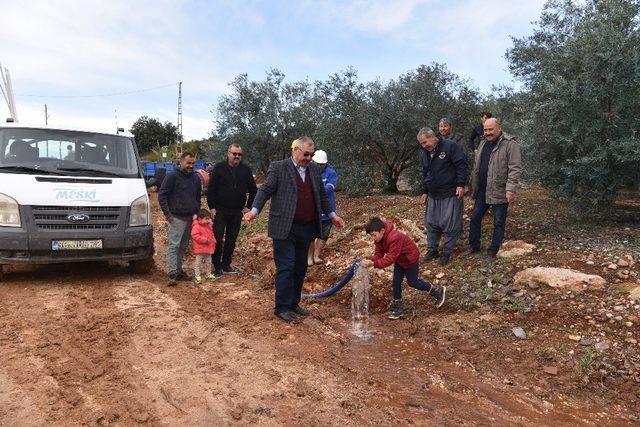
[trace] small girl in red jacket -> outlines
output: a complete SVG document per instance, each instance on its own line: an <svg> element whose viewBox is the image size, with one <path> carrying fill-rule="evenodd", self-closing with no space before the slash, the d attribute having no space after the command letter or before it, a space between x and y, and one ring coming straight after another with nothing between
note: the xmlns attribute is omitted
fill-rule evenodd
<svg viewBox="0 0 640 427"><path fill-rule="evenodd" d="M195 276L194 280L196 284L202 283L202 274L208 280L215 280L217 277L211 273L211 256L215 250L216 240L213 231L211 213L205 209L201 209L197 215L194 215L191 231L191 236L193 243L193 249L195 256ZM201 270L201 266L205 267Z"/></svg>
<svg viewBox="0 0 640 427"><path fill-rule="evenodd" d="M392 282L393 290L393 301L389 318L393 320L399 319L405 312L402 303L402 282L405 276L410 287L429 292L429 296L433 299L438 308L444 304L446 292L446 287L432 284L419 278L419 261L420 253L418 247L410 237L395 229L390 221L384 221L380 218L374 217L369 219L364 230L372 237L375 243L375 253L370 259L362 260L361 266L368 267L385 268L393 264L394 270Z"/></svg>

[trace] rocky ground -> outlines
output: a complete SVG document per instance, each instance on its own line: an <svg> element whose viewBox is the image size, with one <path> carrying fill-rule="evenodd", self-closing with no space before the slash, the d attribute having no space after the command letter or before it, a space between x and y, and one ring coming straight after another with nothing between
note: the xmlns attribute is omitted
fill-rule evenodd
<svg viewBox="0 0 640 427"><path fill-rule="evenodd" d="M163 258L167 247L161 214L154 212L158 268L151 273L134 277L123 265L92 264L13 268L0 284L0 426L54 424L127 425L140 423L176 425L383 424L565 424L638 424L640 409L640 281L640 199L626 194L608 225L576 221L567 207L536 188L529 188L510 209L504 256L491 263L481 257L462 258L457 251L451 264L443 268L430 264L420 266L423 277L449 286L447 305L438 310L419 291L405 289L405 301L411 312L404 320L390 321L386 317L390 300L389 271L371 272L370 339L362 340L351 334L350 286L328 298L306 302L313 315L298 326L283 324L272 317L273 267L270 241L264 233L266 214L242 233L235 264L245 273L200 286L182 282L177 288L166 288ZM373 249L361 226L374 213L391 219L423 247L422 212L416 197L379 195L360 199L337 198L340 211L347 222L346 230L333 232L323 264L310 267L306 291L323 290L340 279L354 258L368 255Z"/></svg>

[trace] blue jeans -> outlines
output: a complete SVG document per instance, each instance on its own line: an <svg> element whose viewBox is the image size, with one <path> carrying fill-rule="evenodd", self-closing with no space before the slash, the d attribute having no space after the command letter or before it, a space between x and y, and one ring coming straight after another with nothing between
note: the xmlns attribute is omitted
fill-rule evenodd
<svg viewBox="0 0 640 427"><path fill-rule="evenodd" d="M393 294L393 300L402 300L402 283L405 276L409 285L409 286L423 291L429 291L432 287L431 283L422 280L418 278L419 270L419 263L417 262L406 269L394 263L393 280L392 278Z"/></svg>
<svg viewBox="0 0 640 427"><path fill-rule="evenodd" d="M274 313L276 314L294 310L299 305L301 297L301 293L307 269L307 257L309 246L313 239L317 233L317 226L315 222L314 223L300 224L293 223L287 239L273 239L273 246L274 260L276 268L275 281L275 304Z"/></svg>
<svg viewBox="0 0 640 427"><path fill-rule="evenodd" d="M470 223L469 236L469 243L471 248L475 250L479 250L481 245L480 241L481 233L481 222L490 207L493 214L493 224L494 226L492 240L487 252L496 253L498 252L504 238L506 221L508 208L508 203L498 204L486 204L486 192L479 192L476 197Z"/></svg>

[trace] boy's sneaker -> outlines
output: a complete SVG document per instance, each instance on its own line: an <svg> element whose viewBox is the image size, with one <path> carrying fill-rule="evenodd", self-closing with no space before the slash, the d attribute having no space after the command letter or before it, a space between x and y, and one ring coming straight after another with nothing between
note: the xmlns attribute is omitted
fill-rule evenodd
<svg viewBox="0 0 640 427"><path fill-rule="evenodd" d="M213 274L218 280L223 275L223 271L222 268L216 268Z"/></svg>
<svg viewBox="0 0 640 427"><path fill-rule="evenodd" d="M439 255L437 250L435 251L430 249L422 259L424 262L428 262L433 260L437 258Z"/></svg>
<svg viewBox="0 0 640 427"><path fill-rule="evenodd" d="M394 320L400 319L405 313L405 310L403 306L401 301L393 301L390 314L388 316L389 319Z"/></svg>
<svg viewBox="0 0 640 427"><path fill-rule="evenodd" d="M179 281L189 281L193 280L193 277L189 276L185 271L181 271L177 273L176 278Z"/></svg>
<svg viewBox="0 0 640 427"><path fill-rule="evenodd" d="M216 275L211 273L206 276L206 280L211 281L217 280L220 276L216 276Z"/></svg>
<svg viewBox="0 0 640 427"><path fill-rule="evenodd" d="M235 268L229 265L230 266L223 267L222 270L224 274L237 274L238 272Z"/></svg>
<svg viewBox="0 0 640 427"><path fill-rule="evenodd" d="M440 258L438 262L439 267L440 266L444 266L449 263L451 256L451 254L443 254Z"/></svg>
<svg viewBox="0 0 640 427"><path fill-rule="evenodd" d="M195 276L194 281L197 284L201 284L202 282L202 277L200 276Z"/></svg>
<svg viewBox="0 0 640 427"><path fill-rule="evenodd" d="M439 308L444 304L446 295L446 286L432 285L433 287L431 291L429 296L433 299L435 303L437 308Z"/></svg>
<svg viewBox="0 0 640 427"><path fill-rule="evenodd" d="M177 282L176 273L169 273L168 278L168 286L176 286L177 284Z"/></svg>

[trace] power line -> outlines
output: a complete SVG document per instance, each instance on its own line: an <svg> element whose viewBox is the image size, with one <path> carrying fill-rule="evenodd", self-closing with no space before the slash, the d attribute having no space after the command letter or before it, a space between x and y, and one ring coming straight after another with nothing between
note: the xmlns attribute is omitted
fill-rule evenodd
<svg viewBox="0 0 640 427"><path fill-rule="evenodd" d="M48 95L26 94L16 94L16 96L24 97L41 98L89 98L108 97L128 95L133 94L151 91L163 88L174 86L178 84L178 82L172 83L154 87L136 90L124 92L119 92L103 94L87 95Z"/></svg>

